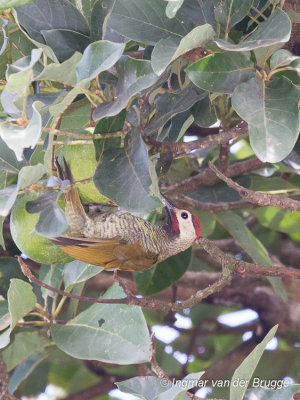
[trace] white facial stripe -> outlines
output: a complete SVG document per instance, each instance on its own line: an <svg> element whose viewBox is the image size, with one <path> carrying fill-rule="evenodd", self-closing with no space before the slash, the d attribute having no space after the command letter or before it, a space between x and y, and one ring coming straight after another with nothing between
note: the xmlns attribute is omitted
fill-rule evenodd
<svg viewBox="0 0 300 400"><path fill-rule="evenodd" d="M176 212L176 216L178 221L180 233L180 239L184 241L192 243L196 238L196 234L192 219L192 217L191 213L187 210L177 209ZM185 218L187 213L188 218Z"/></svg>

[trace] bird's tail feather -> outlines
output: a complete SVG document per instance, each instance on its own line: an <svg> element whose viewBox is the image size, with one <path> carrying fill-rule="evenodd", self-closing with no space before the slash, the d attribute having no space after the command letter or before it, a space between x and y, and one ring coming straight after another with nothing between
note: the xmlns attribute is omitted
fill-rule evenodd
<svg viewBox="0 0 300 400"><path fill-rule="evenodd" d="M72 232L77 234L82 233L83 229L87 224L87 221L89 218L85 211L80 199L78 191L75 185L75 182L72 173L66 160L63 157L64 165L64 171L56 158L56 164L59 177L62 180L69 180L70 184L68 186L64 191L64 197L66 206L65 211L66 216Z"/></svg>

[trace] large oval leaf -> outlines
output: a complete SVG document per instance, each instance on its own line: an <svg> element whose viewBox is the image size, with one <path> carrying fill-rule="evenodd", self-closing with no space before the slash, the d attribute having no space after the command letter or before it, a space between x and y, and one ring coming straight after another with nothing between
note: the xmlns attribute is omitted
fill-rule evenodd
<svg viewBox="0 0 300 400"><path fill-rule="evenodd" d="M139 131L136 130L127 135L124 148L116 149L109 149L105 151L97 167L94 177L94 183L100 193L106 196L116 203L125 210L139 212L150 211L162 205L159 199L159 192L157 178L154 174L151 167L146 146L142 140Z"/></svg>
<svg viewBox="0 0 300 400"><path fill-rule="evenodd" d="M216 42L221 49L238 52L243 51L247 51L255 49L264 47L268 47L278 43L283 43L288 41L290 37L291 31L291 22L287 14L279 8L277 8L272 15L265 21L261 22L257 28L250 35L246 35L238 44L232 43L222 39L217 39Z"/></svg>
<svg viewBox="0 0 300 400"><path fill-rule="evenodd" d="M299 121L298 102L300 99L300 91L294 84L285 77L277 78L272 81L258 81L254 79L239 85L235 90L232 97L232 105L241 118L248 122L249 126L250 143L258 158L265 162L269 162L273 163L278 162L285 158L292 150L298 137L299 129Z"/></svg>
<svg viewBox="0 0 300 400"><path fill-rule="evenodd" d="M52 330L52 335L53 339L59 348L68 354L76 358L94 360L125 365L130 364L148 362L150 357L150 343L149 334L145 319L140 307L116 304L94 304L64 325L53 325ZM106 293L104 298L121 298L125 296L121 288L115 284Z"/></svg>
<svg viewBox="0 0 300 400"><path fill-rule="evenodd" d="M189 66L186 70L188 76L194 84L201 88L209 91L213 91L221 93L231 93L239 83L244 82L255 76L254 66L249 56L243 53L232 53L226 52L224 53L218 53L203 58Z"/></svg>
<svg viewBox="0 0 300 400"><path fill-rule="evenodd" d="M114 5L107 26L121 35L136 41L148 44L153 45L161 39L169 36L178 37L183 37L194 27L190 20L183 15L179 10L177 14L177 18L170 20L165 14L165 9L166 5L165 1L159 0L115 0Z"/></svg>
<svg viewBox="0 0 300 400"><path fill-rule="evenodd" d="M180 41L180 38L171 36L160 40L154 48L151 58L152 66L155 73L159 75L163 72L168 65L170 63L180 56L189 51L195 48L203 46L214 38L215 34L214 29L208 24L204 24L206 25L199 26L195 28L184 37Z"/></svg>

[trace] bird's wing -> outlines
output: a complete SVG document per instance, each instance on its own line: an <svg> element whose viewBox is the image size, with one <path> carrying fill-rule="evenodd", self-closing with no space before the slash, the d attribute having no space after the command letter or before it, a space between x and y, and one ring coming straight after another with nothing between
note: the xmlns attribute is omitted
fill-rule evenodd
<svg viewBox="0 0 300 400"><path fill-rule="evenodd" d="M72 257L81 261L94 265L98 265L103 267L106 269L115 269L133 271L138 271L148 269L158 261L158 255L152 252L146 251L143 249L140 242L130 243L127 241L118 237L110 239L76 237L66 236L61 236L59 237L50 239L52 243L56 244L58 246L66 253Z"/></svg>

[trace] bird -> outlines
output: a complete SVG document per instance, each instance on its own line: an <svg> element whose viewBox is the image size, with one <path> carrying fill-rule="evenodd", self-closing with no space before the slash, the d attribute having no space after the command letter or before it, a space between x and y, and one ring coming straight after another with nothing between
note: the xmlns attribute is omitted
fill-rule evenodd
<svg viewBox="0 0 300 400"><path fill-rule="evenodd" d="M65 213L70 228L65 234L50 239L52 243L60 247L62 251L75 259L97 266L101 266L108 270L142 271L150 268L160 262L192 246L200 236L201 230L201 223L199 217L194 213L184 208L175 206L167 197L162 194L162 200L165 206L166 218L166 223L162 226L155 225L144 219L121 210L113 213L100 212L92 215L86 213L79 196L72 173L64 158L64 172L61 165L57 162L58 175L61 180L67 180L71 183L64 189Z"/></svg>

